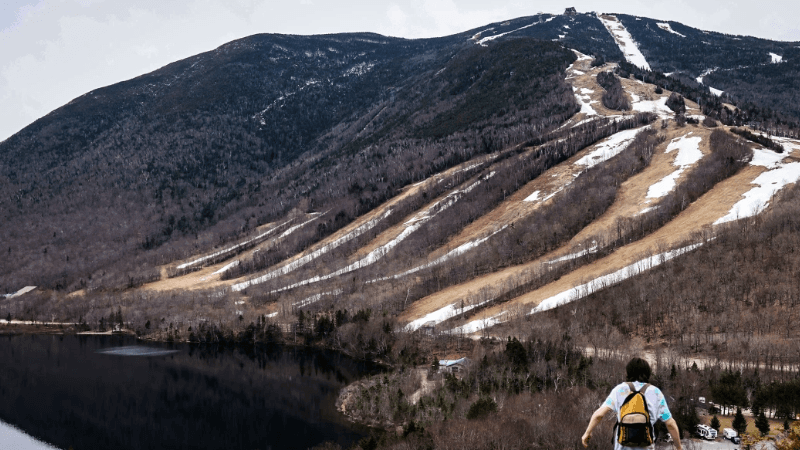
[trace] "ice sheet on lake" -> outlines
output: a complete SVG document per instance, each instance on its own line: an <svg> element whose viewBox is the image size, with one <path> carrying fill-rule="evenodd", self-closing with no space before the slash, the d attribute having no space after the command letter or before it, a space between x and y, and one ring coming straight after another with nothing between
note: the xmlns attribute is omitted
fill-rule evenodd
<svg viewBox="0 0 800 450"><path fill-rule="evenodd" d="M115 347L106 349L98 350L97 353L103 354L125 356L163 356L176 353L179 351L161 348L142 346L137 345L135 346L129 346Z"/></svg>
<svg viewBox="0 0 800 450"><path fill-rule="evenodd" d="M57 448L36 439L13 426L2 421L0 421L0 448L18 450L57 450Z"/></svg>

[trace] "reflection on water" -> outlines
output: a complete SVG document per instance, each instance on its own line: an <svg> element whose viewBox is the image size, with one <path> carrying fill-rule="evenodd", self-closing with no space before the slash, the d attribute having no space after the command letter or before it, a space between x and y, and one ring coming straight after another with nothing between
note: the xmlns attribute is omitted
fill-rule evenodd
<svg viewBox="0 0 800 450"><path fill-rule="evenodd" d="M179 352L177 350L173 350L135 345L133 346L129 346L113 347L99 350L96 352L102 354L128 356L163 356Z"/></svg>
<svg viewBox="0 0 800 450"><path fill-rule="evenodd" d="M335 409L334 403L339 390L371 369L339 354L293 348L226 348L180 345L139 344L128 336L2 336L0 340L0 419L43 441L64 449L110 448L119 449L305 449L326 441L336 442L346 448L369 431L352 426ZM112 355L133 355L150 357L120 357Z"/></svg>

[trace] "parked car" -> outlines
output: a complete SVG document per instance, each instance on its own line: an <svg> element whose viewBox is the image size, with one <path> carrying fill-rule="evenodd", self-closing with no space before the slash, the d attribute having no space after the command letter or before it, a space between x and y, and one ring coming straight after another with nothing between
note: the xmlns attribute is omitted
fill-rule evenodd
<svg viewBox="0 0 800 450"><path fill-rule="evenodd" d="M735 444L739 444L740 442L740 438L738 435L737 431L731 428L724 428L723 431L723 436L724 438L729 440Z"/></svg>

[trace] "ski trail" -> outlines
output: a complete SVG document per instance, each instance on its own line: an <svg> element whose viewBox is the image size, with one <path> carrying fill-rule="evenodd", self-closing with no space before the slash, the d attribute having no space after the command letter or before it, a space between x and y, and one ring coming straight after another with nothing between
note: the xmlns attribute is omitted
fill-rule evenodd
<svg viewBox="0 0 800 450"><path fill-rule="evenodd" d="M754 216L765 210L773 196L785 186L800 180L800 162L781 163L786 155L763 149L757 149L750 164L770 168L751 182L755 186L744 194L742 199L733 206L728 214L714 222L714 226L740 219Z"/></svg>
<svg viewBox="0 0 800 450"><path fill-rule="evenodd" d="M382 245L371 251L365 256L347 266L327 275L316 276L270 292L277 293L314 283L327 280L368 266L378 261L400 243L434 217L454 204L467 193L471 191L483 181L493 176L495 172L489 174L480 178L468 187L450 192L447 196L415 215L405 223L406 227L400 234L387 243Z"/></svg>
<svg viewBox="0 0 800 450"><path fill-rule="evenodd" d="M642 69L650 71L651 68L636 44L631 35L625 27L617 17L612 15L597 16L614 39L628 62Z"/></svg>
<svg viewBox="0 0 800 450"><path fill-rule="evenodd" d="M416 267L390 277L385 277L369 281L371 283L383 281L391 279L397 279L411 274L443 263L450 259L457 257L480 245L495 235L508 227L507 224L489 235L463 244L450 251L444 255L428 263Z"/></svg>
<svg viewBox="0 0 800 450"><path fill-rule="evenodd" d="M311 253L310 253L279 268L258 277L239 283L232 285L232 291L241 291L251 286L262 283L282 275L287 274L308 263L343 244L361 235L374 227L379 222L387 217L393 212L390 208L381 215L359 226L351 232Z"/></svg>
<svg viewBox="0 0 800 450"><path fill-rule="evenodd" d="M231 252L269 235L290 221L286 221L281 224L272 228L269 230L253 238L225 249L213 253L183 264L178 265L176 269L181 269L193 266L202 262L209 260L226 253Z"/></svg>
<svg viewBox="0 0 800 450"><path fill-rule="evenodd" d="M677 180L684 171L693 166L702 159L703 155L699 148L702 138L698 136L687 137L693 133L688 134L672 140L665 151L666 154L678 149L678 153L672 165L678 168L677 169L654 184L649 188L646 199L657 199L665 196L675 189Z"/></svg>
<svg viewBox="0 0 800 450"><path fill-rule="evenodd" d="M486 42L499 38L508 34L516 32L533 26L542 23L541 20L514 30L483 38L477 42L477 44L486 47Z"/></svg>
<svg viewBox="0 0 800 450"><path fill-rule="evenodd" d="M479 307L492 301L494 299L488 299L476 304L470 305L463 305L463 301L462 303L451 304L411 322L405 327L405 331L415 331L422 326L430 322L437 324L463 313Z"/></svg>
<svg viewBox="0 0 800 450"><path fill-rule="evenodd" d="M588 282L563 291L542 301L527 314L533 314L549 310L573 301L579 300L605 288L621 282L658 266L674 258L689 252L701 246L702 242L655 255L635 262L610 274L598 277ZM452 330L449 332L459 334L470 334L503 322L501 318L506 313L505 311L490 317L474 320Z"/></svg>

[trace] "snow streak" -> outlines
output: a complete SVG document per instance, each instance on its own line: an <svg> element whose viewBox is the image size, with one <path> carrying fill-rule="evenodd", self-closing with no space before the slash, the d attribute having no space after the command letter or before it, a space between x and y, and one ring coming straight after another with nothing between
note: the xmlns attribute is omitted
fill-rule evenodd
<svg viewBox="0 0 800 450"><path fill-rule="evenodd" d="M660 265L676 257L700 247L703 243L691 245L674 250L655 255L636 262L610 274L596 278L591 281L567 290L549 298L544 300L529 313L532 314L548 310L585 297L604 288L618 283L632 277L640 274Z"/></svg>
<svg viewBox="0 0 800 450"><path fill-rule="evenodd" d="M368 253L367 255L343 268L326 275L316 276L270 292L276 293L318 282L327 280L368 266L378 261L390 251L423 225L438 214L451 206L467 193L477 187L481 182L493 176L495 172L489 174L480 178L472 184L462 190L455 190L451 192L443 199L434 203L433 205L418 213L405 223L406 227L400 234L386 244L382 245ZM234 290L240 290L245 288L237 289L235 284Z"/></svg>
<svg viewBox="0 0 800 450"><path fill-rule="evenodd" d="M686 38L686 36L673 30L670 24L668 23L657 23L657 26L663 30L676 35Z"/></svg>
<svg viewBox="0 0 800 450"><path fill-rule="evenodd" d="M658 181L649 188L646 198L659 198L663 197L673 190L676 185L676 181L685 170L698 162L704 156L698 147L702 139L700 136L688 137L691 133L685 136L672 140L664 153L669 153L675 150L679 151L672 164L677 167L677 170Z"/></svg>
<svg viewBox="0 0 800 450"><path fill-rule="evenodd" d="M390 279L397 279L408 275L437 265L459 256L480 245L509 226L507 224L485 237L470 241L459 246L442 256L430 262L395 275L374 280L370 282L384 281Z"/></svg>
<svg viewBox="0 0 800 450"><path fill-rule="evenodd" d="M643 259L610 274L599 277L591 281L562 292L543 301L537 306L531 310L529 314L533 314L551 309L585 297L593 293L654 268L672 259L700 247L703 243L699 243L680 248ZM507 314L507 310L492 316L471 321L450 331L457 334L471 334L504 322L503 316Z"/></svg>
<svg viewBox="0 0 800 450"><path fill-rule="evenodd" d="M317 302L324 296L333 295L339 295L343 293L344 290L338 289L333 291L316 294L299 301L292 303L292 307L293 306L297 308L301 308Z"/></svg>
<svg viewBox="0 0 800 450"><path fill-rule="evenodd" d="M176 269L181 269L189 267L214 258L223 254L234 251L255 241L264 238L275 231L290 221L285 221L285 222L253 238L228 248L210 254L189 262L178 265Z"/></svg>
<svg viewBox="0 0 800 450"><path fill-rule="evenodd" d="M785 156L765 149L757 149L750 164L761 166L771 169L763 173L750 183L757 186L743 194L744 198L735 204L728 214L714 222L715 225L757 215L767 207L772 197L785 186L800 180L800 162L781 163Z"/></svg>
<svg viewBox="0 0 800 450"><path fill-rule="evenodd" d="M287 274L324 254L357 237L375 226L380 221L384 219L390 215L392 211L389 209L377 218L372 219L361 225L349 233L311 253L297 259L286 265L253 279L232 285L232 291L241 291L252 285L263 283L278 276Z"/></svg>
<svg viewBox="0 0 800 450"><path fill-rule="evenodd" d="M463 303L459 303L448 305L438 310L428 314L419 319L410 322L405 328L406 331L414 331L429 322L437 324L456 316L491 302L494 299L490 299L479 303L471 305L464 305Z"/></svg>
<svg viewBox="0 0 800 450"><path fill-rule="evenodd" d="M577 177L586 170L591 168L598 164L606 161L624 151L637 135L647 127L625 130L617 133L611 136L604 141L596 145L594 150L589 153L575 162L571 170L573 174L573 179ZM541 191L536 191L522 201L526 202L545 202L560 192L572 183L572 179L546 196L541 199Z"/></svg>
<svg viewBox="0 0 800 450"><path fill-rule="evenodd" d="M506 35L512 33L531 27L538 24L542 23L541 20L530 24L511 31L506 32L491 36L486 37L477 42L477 44L482 46L486 46L486 42L493 40Z"/></svg>
<svg viewBox="0 0 800 450"><path fill-rule="evenodd" d="M620 49L625 56L626 60L632 64L645 70L652 70L630 34L623 24L614 16L597 16L604 25L617 43Z"/></svg>

